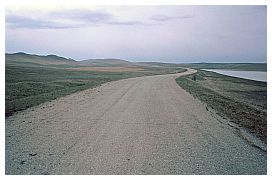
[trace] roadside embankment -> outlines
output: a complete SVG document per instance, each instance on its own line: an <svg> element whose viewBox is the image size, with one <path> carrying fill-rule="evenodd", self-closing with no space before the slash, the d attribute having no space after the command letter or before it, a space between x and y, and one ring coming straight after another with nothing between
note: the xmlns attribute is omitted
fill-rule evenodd
<svg viewBox="0 0 272 180"><path fill-rule="evenodd" d="M208 108L213 108L220 116L226 117L239 126L244 128L258 137L264 142L266 143L267 139L267 84L264 82L260 82L225 76L216 73L199 70L196 74L180 77L176 79L177 83L184 89L195 97L199 99L203 102L207 104Z"/></svg>

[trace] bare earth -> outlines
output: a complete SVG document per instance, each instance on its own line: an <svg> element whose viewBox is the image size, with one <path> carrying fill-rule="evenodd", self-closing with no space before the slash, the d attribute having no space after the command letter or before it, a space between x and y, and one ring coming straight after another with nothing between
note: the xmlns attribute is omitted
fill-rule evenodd
<svg viewBox="0 0 272 180"><path fill-rule="evenodd" d="M189 70L188 72L174 75L163 75L133 78L107 83L97 88L83 91L25 110L6 119L6 174L266 174L267 159L266 152L254 146L237 132L237 128L228 125L227 121L207 110L205 106L195 99L176 84L175 79L179 75L193 72Z"/></svg>

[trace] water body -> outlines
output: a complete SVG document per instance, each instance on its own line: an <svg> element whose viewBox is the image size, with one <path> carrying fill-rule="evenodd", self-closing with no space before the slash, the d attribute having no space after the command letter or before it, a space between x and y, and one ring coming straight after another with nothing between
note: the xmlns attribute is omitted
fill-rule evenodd
<svg viewBox="0 0 272 180"><path fill-rule="evenodd" d="M254 80L258 81L267 82L267 72L259 71L240 71L230 70L214 69L202 69L204 70L218 73L224 75L235 77L237 77L245 79Z"/></svg>

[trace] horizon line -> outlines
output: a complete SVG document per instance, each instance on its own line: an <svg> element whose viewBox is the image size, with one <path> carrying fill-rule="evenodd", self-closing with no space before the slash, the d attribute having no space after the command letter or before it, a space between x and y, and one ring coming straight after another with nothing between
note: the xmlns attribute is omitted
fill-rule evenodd
<svg viewBox="0 0 272 180"><path fill-rule="evenodd" d="M192 64L203 63L209 64L216 63L220 64L224 63L241 64L267 64L267 60L266 60L262 62L237 62L231 61L227 62L225 61L221 62L215 61L211 62L207 62L202 60L198 61L194 61L188 62L189 61L185 60L187 62L176 62L154 61L155 60L147 61L136 61L120 58L109 57L101 58L92 58L84 59L80 60L68 57L62 55L54 54L37 54L29 53L21 51L17 51L19 52L5 52L5 54L22 54L38 56L45 56L43 57L50 56L56 56L62 58L68 59L76 61L93 60L97 60L102 59L100 60L105 59L103 60L110 59L121 60L128 61L134 63L158 63L175 64L187 64L194 63Z"/></svg>

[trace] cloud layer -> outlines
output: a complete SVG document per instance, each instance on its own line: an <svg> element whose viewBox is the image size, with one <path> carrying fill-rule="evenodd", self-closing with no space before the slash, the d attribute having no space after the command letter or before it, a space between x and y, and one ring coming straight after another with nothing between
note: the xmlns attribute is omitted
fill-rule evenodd
<svg viewBox="0 0 272 180"><path fill-rule="evenodd" d="M171 16L160 14L154 15L149 18L150 22L148 22L137 20L121 20L115 17L114 15L104 11L98 11L82 9L75 9L71 10L63 10L53 11L46 13L41 16L36 17L31 14L26 14L22 15L19 13L6 13L6 21L7 25L11 28L18 28L41 29L57 29L74 28L78 28L91 26L104 25L126 26L137 25L142 25L144 26L155 25L159 22L173 20L178 20L190 18L194 17L189 15L181 16ZM157 22L155 23L151 21Z"/></svg>
<svg viewBox="0 0 272 180"><path fill-rule="evenodd" d="M156 21L164 21L175 20L179 20L192 18L195 17L190 15L180 16L169 16L161 14L157 14L159 15L155 15L151 16L151 18L149 19Z"/></svg>
<svg viewBox="0 0 272 180"><path fill-rule="evenodd" d="M16 8L10 7L6 9L6 52L15 52L22 51L30 53L43 54L56 54L76 59L103 58L109 57L140 61L194 62L265 62L267 50L266 41L267 28L266 21L267 17L266 10L266 6L99 6L95 7L63 8L36 8L22 7Z"/></svg>

